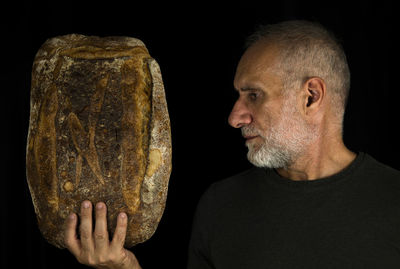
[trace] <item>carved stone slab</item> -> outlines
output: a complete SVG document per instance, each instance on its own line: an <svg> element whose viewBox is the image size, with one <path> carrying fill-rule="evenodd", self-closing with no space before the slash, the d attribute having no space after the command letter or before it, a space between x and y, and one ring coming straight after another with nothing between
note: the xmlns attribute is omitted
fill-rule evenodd
<svg viewBox="0 0 400 269"><path fill-rule="evenodd" d="M127 212L129 220L125 246L129 247L149 239L155 231L164 211L171 168L171 135L169 118L161 74L158 64L149 54L144 44L138 39L127 37L101 37L72 34L48 39L39 50L34 60L32 72L30 115L26 157L27 179L40 230L45 238L52 244L60 248L64 248L63 235L63 227L66 217L72 212L80 213L80 205L83 200L90 200L94 204L102 200L107 205L109 233L112 237L116 224L116 217L120 211Z"/></svg>

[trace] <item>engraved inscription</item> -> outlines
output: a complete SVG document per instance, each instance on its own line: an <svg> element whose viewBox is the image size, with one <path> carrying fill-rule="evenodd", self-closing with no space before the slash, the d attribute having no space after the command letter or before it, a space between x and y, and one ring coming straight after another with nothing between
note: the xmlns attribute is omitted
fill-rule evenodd
<svg viewBox="0 0 400 269"><path fill-rule="evenodd" d="M38 129L40 133L35 140L34 151L37 170L39 173L41 186L42 185L46 186L49 190L47 201L52 207L54 211L58 211L58 198L57 185L58 183L56 161L56 137L55 118L58 107L57 88L53 85L48 89L49 93L45 97L42 104L39 116Z"/></svg>
<svg viewBox="0 0 400 269"><path fill-rule="evenodd" d="M76 149L78 151L79 155L76 166L76 184L79 184L81 170L82 164L81 155L85 158L90 168L100 184L104 184L104 179L102 175L98 156L94 141L96 129L96 125L99 113L100 113L104 98L105 91L107 84L108 80L108 76L104 77L98 82L96 91L91 98L91 101L89 111L89 132L87 133L84 129L80 121L75 113L71 112L68 117L68 121L70 130L72 134L72 139Z"/></svg>
<svg viewBox="0 0 400 269"><path fill-rule="evenodd" d="M122 186L124 201L128 206L131 213L136 212L140 204L140 190L145 173L146 165L146 159L142 157L147 155L144 149L148 149L148 139L147 135L144 136L147 140L138 139L138 137L144 137L135 132L139 131L146 134L148 131L149 116L141 111L151 111L151 102L139 100L144 95L149 88L148 85L139 82L144 80L144 72L149 70L143 70L143 61L139 58L133 58L125 61L121 69L122 79L121 86L122 90L121 92L123 109L123 113L121 121L122 137L122 147L121 151L122 155L121 166ZM142 93L142 95L134 93ZM137 114L133 114L135 111Z"/></svg>

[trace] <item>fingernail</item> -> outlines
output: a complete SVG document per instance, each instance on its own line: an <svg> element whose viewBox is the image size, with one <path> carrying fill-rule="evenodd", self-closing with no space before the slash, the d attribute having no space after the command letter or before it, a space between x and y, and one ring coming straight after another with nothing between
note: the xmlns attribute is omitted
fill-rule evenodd
<svg viewBox="0 0 400 269"><path fill-rule="evenodd" d="M119 215L121 219L125 219L126 218L126 214L124 213L120 213Z"/></svg>
<svg viewBox="0 0 400 269"><path fill-rule="evenodd" d="M74 215L73 213L69 215L69 219L71 220L75 220L75 216L76 218L75 213Z"/></svg>
<svg viewBox="0 0 400 269"><path fill-rule="evenodd" d="M96 208L98 209L102 209L103 207L103 203L97 203Z"/></svg>
<svg viewBox="0 0 400 269"><path fill-rule="evenodd" d="M83 208L87 208L86 209L90 207L90 202L86 201L84 201L83 204Z"/></svg>

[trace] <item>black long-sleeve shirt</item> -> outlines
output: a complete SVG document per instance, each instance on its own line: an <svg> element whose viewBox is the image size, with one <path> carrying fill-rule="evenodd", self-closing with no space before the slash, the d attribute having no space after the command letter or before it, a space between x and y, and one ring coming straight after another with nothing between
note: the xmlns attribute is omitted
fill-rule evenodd
<svg viewBox="0 0 400 269"><path fill-rule="evenodd" d="M378 162L366 153L359 153L355 160L346 168L337 174L329 177L311 181L294 181L281 177L272 169L253 168L240 174L213 184L200 199L195 217L189 249L188 268L217 269L271 269L318 268L322 269L367 268L400 268L400 172Z"/></svg>

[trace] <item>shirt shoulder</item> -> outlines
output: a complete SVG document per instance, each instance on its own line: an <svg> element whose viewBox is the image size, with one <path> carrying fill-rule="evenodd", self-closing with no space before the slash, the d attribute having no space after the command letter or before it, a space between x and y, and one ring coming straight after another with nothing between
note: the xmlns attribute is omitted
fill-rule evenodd
<svg viewBox="0 0 400 269"><path fill-rule="evenodd" d="M253 167L242 172L224 179L215 182L209 186L202 196L198 205L201 210L206 210L208 214L219 215L221 210L225 210L228 208L232 208L247 204L247 201L252 202L251 200L255 197L261 195L263 187L265 188L267 174L265 169Z"/></svg>
<svg viewBox="0 0 400 269"><path fill-rule="evenodd" d="M400 171L378 161L372 157L370 155L366 154L364 165L363 167L357 175L360 179L360 188L368 188L375 196L379 198L383 201L388 200L392 204L400 205Z"/></svg>
<svg viewBox="0 0 400 269"><path fill-rule="evenodd" d="M253 167L242 172L237 174L215 182L211 184L208 190L209 191L215 194L222 195L226 194L233 195L237 193L242 194L243 192L252 190L257 187L257 185L264 181L267 176L266 170L262 168Z"/></svg>
<svg viewBox="0 0 400 269"><path fill-rule="evenodd" d="M385 164L378 161L370 155L366 154L364 163L363 168L360 172L362 176L371 180L378 182L378 184L382 184L389 185L393 187L397 186L400 190L400 171L397 170Z"/></svg>

